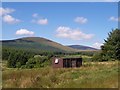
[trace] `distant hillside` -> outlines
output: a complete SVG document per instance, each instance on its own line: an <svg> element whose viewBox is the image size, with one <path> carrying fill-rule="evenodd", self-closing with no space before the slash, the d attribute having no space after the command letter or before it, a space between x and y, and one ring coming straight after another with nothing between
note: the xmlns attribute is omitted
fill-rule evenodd
<svg viewBox="0 0 120 90"><path fill-rule="evenodd" d="M62 45L53 41L43 38L39 37L27 37L25 38L21 38L13 40L6 40L2 41L2 43L3 47L7 47L12 48L22 49L36 51L36 52L39 51L50 51L65 52L72 52L77 51L75 49L65 46Z"/></svg>
<svg viewBox="0 0 120 90"><path fill-rule="evenodd" d="M98 49L86 46L80 45L69 45L68 47L75 49L82 50L98 50Z"/></svg>

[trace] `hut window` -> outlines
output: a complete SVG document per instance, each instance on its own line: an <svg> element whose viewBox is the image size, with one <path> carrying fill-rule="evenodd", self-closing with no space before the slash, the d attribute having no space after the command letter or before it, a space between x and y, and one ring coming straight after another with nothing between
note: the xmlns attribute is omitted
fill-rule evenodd
<svg viewBox="0 0 120 90"><path fill-rule="evenodd" d="M56 65L57 63L58 65L59 61L56 57L55 62Z"/></svg>

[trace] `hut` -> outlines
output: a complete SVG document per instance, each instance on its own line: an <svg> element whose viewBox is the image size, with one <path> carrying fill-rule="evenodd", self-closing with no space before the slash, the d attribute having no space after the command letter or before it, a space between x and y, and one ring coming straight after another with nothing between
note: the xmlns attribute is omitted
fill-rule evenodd
<svg viewBox="0 0 120 90"><path fill-rule="evenodd" d="M52 64L53 68L69 68L78 67L82 66L82 58L80 57L71 57L73 58L69 57L64 57L62 58L58 57L54 57L52 61Z"/></svg>

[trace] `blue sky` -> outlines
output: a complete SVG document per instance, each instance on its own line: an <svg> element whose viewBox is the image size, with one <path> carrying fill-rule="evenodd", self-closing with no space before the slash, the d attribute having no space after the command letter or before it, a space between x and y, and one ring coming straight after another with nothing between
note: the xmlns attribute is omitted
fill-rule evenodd
<svg viewBox="0 0 120 90"><path fill-rule="evenodd" d="M114 29L118 27L117 22L119 21L118 18L118 9L117 2L95 2L84 2L86 3L80 2L71 3L69 2L55 2L57 3L49 2L44 2L46 3L40 2L30 2L23 3L21 2L14 3L12 2L10 3L2 3L2 7L0 9L0 16L2 16L2 39L5 40L31 36L38 37L43 37L65 45L75 45L73 44L91 46L97 48L103 43L105 38L107 37L107 33Z"/></svg>
<svg viewBox="0 0 120 90"><path fill-rule="evenodd" d="M119 0L28 0L30 1L26 0L2 0L2 2L119 2Z"/></svg>

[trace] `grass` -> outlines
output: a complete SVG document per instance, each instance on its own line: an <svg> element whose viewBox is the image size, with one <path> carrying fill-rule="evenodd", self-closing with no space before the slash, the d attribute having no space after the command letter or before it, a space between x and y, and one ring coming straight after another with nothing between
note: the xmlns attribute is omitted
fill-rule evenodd
<svg viewBox="0 0 120 90"><path fill-rule="evenodd" d="M29 69L10 69L4 68L3 73L3 88L118 88L118 61L111 61L107 62L85 62L82 67L78 68L64 68L54 69L50 67Z"/></svg>
<svg viewBox="0 0 120 90"><path fill-rule="evenodd" d="M2 60L0 58L0 89L2 89Z"/></svg>

